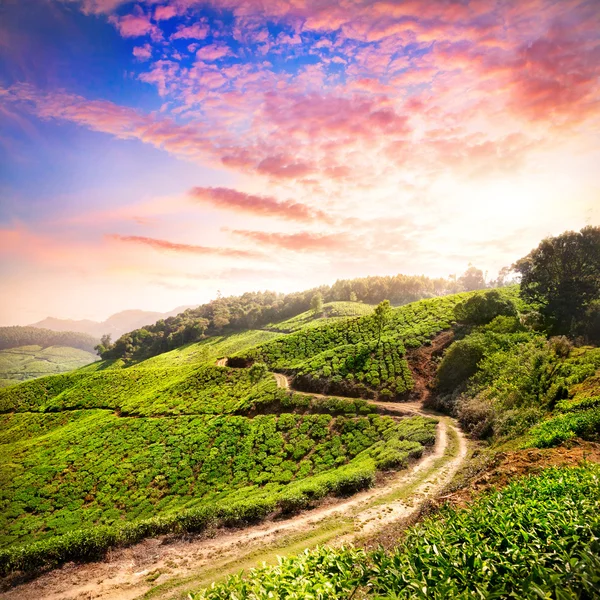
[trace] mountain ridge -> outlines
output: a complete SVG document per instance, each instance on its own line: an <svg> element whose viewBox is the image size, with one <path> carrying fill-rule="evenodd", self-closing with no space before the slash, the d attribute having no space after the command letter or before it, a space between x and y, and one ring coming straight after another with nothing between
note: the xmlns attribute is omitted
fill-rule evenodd
<svg viewBox="0 0 600 600"><path fill-rule="evenodd" d="M185 305L177 307L168 312L148 311L137 309L127 309L113 314L103 321L97 321L89 319L63 319L50 316L28 326L47 329L54 331L70 331L88 334L98 338L104 335L119 336L129 331L178 314L189 308L194 307Z"/></svg>

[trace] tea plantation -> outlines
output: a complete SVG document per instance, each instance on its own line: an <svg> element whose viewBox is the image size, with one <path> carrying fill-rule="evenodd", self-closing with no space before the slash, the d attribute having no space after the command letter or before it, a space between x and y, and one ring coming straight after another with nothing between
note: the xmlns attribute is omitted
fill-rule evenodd
<svg viewBox="0 0 600 600"><path fill-rule="evenodd" d="M394 550L369 552L352 548L333 549L321 548L281 560L277 566L254 569L245 577L234 575L225 583L191 595L192 600L207 600L289 598L312 598L316 600L339 600L357 597L408 599L489 598L597 598L600 585L600 547L598 536L600 525L600 466L595 463L576 468L549 469L534 477L515 481L502 490L482 497L466 510L447 509L410 529Z"/></svg>
<svg viewBox="0 0 600 600"><path fill-rule="evenodd" d="M444 320L457 299L445 298L397 309L378 346L373 346L375 331L367 317L323 317L319 326L310 321L293 334L260 330L210 338L131 365L120 360L98 362L69 373L45 377L0 390L0 574L96 556L112 546L131 543L146 536L175 531L198 531L212 524L242 524L276 513L284 513L309 507L326 495L351 493L372 485L378 469L403 468L435 441L436 420L417 416L399 420L373 414L375 409L362 400L318 398L278 389L271 372L256 380L249 369L216 366L217 358L235 356L267 357L273 348L297 348L296 339L307 339L300 356L305 360L314 358L323 373L329 365L338 372L351 356L364 364L407 388L412 381L404 357L404 342L416 346L450 324ZM355 339L357 352L347 345Z"/></svg>
<svg viewBox="0 0 600 600"><path fill-rule="evenodd" d="M95 361L98 357L88 351L79 348L56 346L42 347L38 345L14 347L0 350L0 387L4 387L41 376L64 372L81 367Z"/></svg>
<svg viewBox="0 0 600 600"><path fill-rule="evenodd" d="M295 376L294 386L300 389L352 396L371 397L380 394L384 398L400 397L412 389L414 384L405 357L407 349L416 348L427 343L442 330L449 328L454 321L453 307L471 294L465 293L445 297L422 300L392 310L390 317L382 332L378 331L377 323L371 315L306 328L235 355L231 364L244 364L263 360L271 369L289 372ZM508 289L502 293L514 296L514 290Z"/></svg>

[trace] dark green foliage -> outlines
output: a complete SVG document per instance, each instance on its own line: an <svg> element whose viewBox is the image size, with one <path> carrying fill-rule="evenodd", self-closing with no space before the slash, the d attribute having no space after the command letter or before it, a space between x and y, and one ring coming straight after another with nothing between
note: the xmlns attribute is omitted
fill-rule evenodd
<svg viewBox="0 0 600 600"><path fill-rule="evenodd" d="M76 348L93 353L98 340L87 334L67 331L60 332L34 327L13 326L9 327L0 327L0 350L14 348L24 346L39 346L43 348L54 346L60 346Z"/></svg>
<svg viewBox="0 0 600 600"><path fill-rule="evenodd" d="M443 391L450 391L457 387L464 382L476 372L478 363L480 362L484 355L486 347L485 342L485 337L481 335L471 335L464 339L454 342L445 353L441 363L438 368L436 384L438 388Z"/></svg>
<svg viewBox="0 0 600 600"><path fill-rule="evenodd" d="M509 297L497 290L490 290L485 292L476 294L457 304L454 309L454 314L457 321L470 325L483 325L491 321L498 316L513 317L517 317L517 310L515 305Z"/></svg>
<svg viewBox="0 0 600 600"><path fill-rule="evenodd" d="M506 329L502 323L500 327L485 326L451 345L440 364L437 373L438 389L447 394L439 398L437 408L445 409L457 416L462 426L475 437L482 438L514 437L525 433L528 429L549 416L557 404L562 407L577 392L573 387L593 377L600 364L600 349L574 348L565 337L547 339L542 334L530 332L498 333L494 331ZM584 416L558 417L539 426L540 436L553 440L553 444L576 435L596 439L594 414ZM564 432L554 435L555 430ZM548 445L550 441L538 442Z"/></svg>
<svg viewBox="0 0 600 600"><path fill-rule="evenodd" d="M448 509L410 530L395 550L370 552L348 548L334 549L322 548L280 561L277 566L254 569L246 577L237 574L224 583L192 595L193 600L292 598L312 598L322 600L347 600L355 595L361 597L446 600L450 598L514 598L525 599L554 598L595 598L600 585L600 512L600 468L597 464L576 468L548 469L538 476L513 482L501 491L484 496L467 509L459 510Z"/></svg>
<svg viewBox="0 0 600 600"><path fill-rule="evenodd" d="M587 226L579 232L568 231L558 236L544 239L539 246L512 266L521 275L521 296L539 310L549 331L556 334L577 334L586 336L588 329L588 318L594 332L597 315L593 308L600 298L600 227Z"/></svg>

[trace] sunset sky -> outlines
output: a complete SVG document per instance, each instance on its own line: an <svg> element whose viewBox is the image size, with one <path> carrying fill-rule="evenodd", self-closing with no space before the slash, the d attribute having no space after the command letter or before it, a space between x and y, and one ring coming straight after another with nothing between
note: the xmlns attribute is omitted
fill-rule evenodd
<svg viewBox="0 0 600 600"><path fill-rule="evenodd" d="M600 223L600 1L302 0L0 0L0 325L28 324L48 316L103 319L122 308L161 310L209 301L219 290L225 295L263 289L294 291L350 277L401 273L440 276L463 272L470 261L491 275L523 256L545 236Z"/></svg>

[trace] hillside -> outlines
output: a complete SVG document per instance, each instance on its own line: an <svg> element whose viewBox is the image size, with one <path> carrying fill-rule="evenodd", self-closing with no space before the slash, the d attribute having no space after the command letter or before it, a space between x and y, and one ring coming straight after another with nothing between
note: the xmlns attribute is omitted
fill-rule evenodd
<svg viewBox="0 0 600 600"><path fill-rule="evenodd" d="M490 292L468 297L453 310L459 322L455 341L445 352L437 372L435 391L426 398L426 403L455 416L472 437L486 442L442 496L444 505L419 524L406 530L387 530L362 540L363 549L318 548L280 561L277 566L255 569L245 576L233 575L224 583L191 594L192 599L265 598L280 594L342 599L355 596L410 598L516 597L521 598L547 597L596 598L600 579L598 538L600 485L600 347L574 345L564 336L557 337L525 326L532 308L521 302L514 306ZM383 543L388 549L375 549Z"/></svg>
<svg viewBox="0 0 600 600"><path fill-rule="evenodd" d="M77 348L60 346L43 347L35 345L29 345L8 349L0 350L0 387L4 387L28 380L48 375L61 373L73 370L91 363L98 359L97 355Z"/></svg>
<svg viewBox="0 0 600 600"><path fill-rule="evenodd" d="M111 554L107 562L63 569L9 592L7 598L86 593L80 581L99 580L98 598L119 598L125 580L133 598L142 595L203 599L293 597L301 598L400 597L551 597L559 589L571 598L592 597L598 586L598 523L600 440L600 354L593 327L577 338L553 334L565 327L576 333L595 321L595 298L566 325L544 309L524 285L424 299L395 308L386 300L374 307L354 302L312 302L316 308L256 329L209 337L142 360L130 355L97 362L68 373L45 377L0 390L0 504L0 572L7 587L19 577L73 561L83 562ZM241 576L238 569L273 560L278 553L290 556ZM468 445L457 424L471 437Z"/></svg>
<svg viewBox="0 0 600 600"><path fill-rule="evenodd" d="M15 326L15 327L0 327L0 387L3 387L42 376L69 371L96 361L98 357L94 348L100 341L86 334L69 331L56 332L46 329Z"/></svg>
<svg viewBox="0 0 600 600"><path fill-rule="evenodd" d="M276 511L290 512L311 505L323 496L349 493L372 485L378 470L403 467L434 443L437 420L420 416L395 417L376 415L376 408L361 400L314 398L279 388L273 375L263 371L256 380L252 370L215 366L219 357L271 352L272 345L298 335L264 331L250 331L230 336L211 338L132 365L117 361L100 362L66 374L38 379L0 391L3 463L12 465L2 474L3 532L0 542L7 550L0 555L5 573L17 551L21 566L41 564L51 556L68 558L92 537L101 548L173 530L201 530L209 520L246 522ZM417 347L449 324L441 319L462 296L433 299L412 307L393 309L386 340L397 333ZM297 332L338 341L340 322L357 329L367 345L375 343L376 333L369 325L371 317L340 317L345 305L332 306ZM70 532L75 528L81 530L76 544ZM424 327L415 329L421 314ZM16 544L28 544L23 551Z"/></svg>
<svg viewBox="0 0 600 600"><path fill-rule="evenodd" d="M105 347L101 356L106 359L121 359L138 361L169 351L182 345L209 337L256 329L273 329L275 325L291 319L290 325L280 325L287 331L312 320L315 311L311 311L313 300L324 304L325 316L335 317L334 312L328 315L328 311L338 312L338 316L363 315L370 310L365 305L377 303L386 299L395 305L401 305L423 298L436 297L464 289L477 289L454 280L432 279L422 276L395 275L397 276L373 277L337 281L331 286L325 286L288 294L282 294L270 291L245 293L240 296L218 297L210 302L172 317L127 333Z"/></svg>

